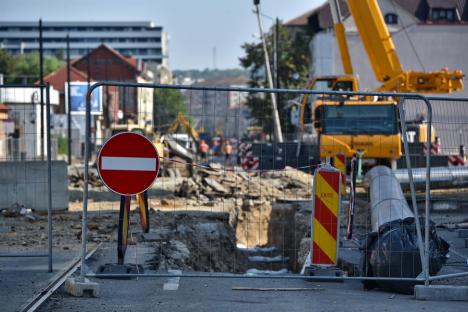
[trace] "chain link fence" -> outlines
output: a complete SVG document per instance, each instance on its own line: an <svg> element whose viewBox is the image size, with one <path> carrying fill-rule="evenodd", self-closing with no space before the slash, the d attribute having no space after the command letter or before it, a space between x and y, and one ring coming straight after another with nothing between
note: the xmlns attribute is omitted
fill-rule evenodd
<svg viewBox="0 0 468 312"><path fill-rule="evenodd" d="M430 216L432 187L429 173L436 160L430 150L439 140L446 141L452 130L444 130L437 106L430 105L438 100L412 94L358 93L346 92L242 88L219 88L102 82L92 86L88 94L88 102L95 88L112 89L115 95L100 118L87 113L85 157L82 184L76 186L83 189L83 263L88 241L107 241L103 251L113 262L126 263L125 274L115 272L115 266L90 264L90 272L82 264L81 277L150 277L173 276L173 270L181 270L180 276L240 277L261 278L357 279L365 281L365 287L385 287L407 292L416 283L426 283L437 274L447 261L448 245L437 233ZM159 176L151 188L137 197L123 198L106 190L99 178L97 155L103 143L114 134L127 131L140 133L152 141L159 154L161 166ZM322 212L329 215L316 216L317 204L314 197L314 172L325 163L330 163L339 154L345 154L344 191L339 201L341 207ZM314 227L313 219L323 218L324 235L332 236L330 243L322 250L327 256L332 244L336 245L337 261L330 267L311 264ZM285 142L275 142L269 93L276 94ZM327 277L317 273L317 267L333 274ZM185 103L178 107L175 103L181 94ZM448 146L440 148L443 154L454 150ZM334 238L329 229L335 226L339 229ZM303 101L305 93L314 100Z"/></svg>
<svg viewBox="0 0 468 312"><path fill-rule="evenodd" d="M61 209L66 209L68 202L68 198L56 199L52 203L52 176L57 183L62 183L62 190L54 189L54 195L64 197L66 193L66 167L56 162L52 162L56 150L54 142L51 137L51 114L52 114L50 89L48 85L0 85L0 194L0 207L1 211L0 220L0 231L1 243L0 257L31 257L35 258L46 257L48 261L48 271L52 273L52 208L57 209L57 204L62 205ZM37 234L34 241L25 238L31 231ZM61 172L62 182L58 179Z"/></svg>

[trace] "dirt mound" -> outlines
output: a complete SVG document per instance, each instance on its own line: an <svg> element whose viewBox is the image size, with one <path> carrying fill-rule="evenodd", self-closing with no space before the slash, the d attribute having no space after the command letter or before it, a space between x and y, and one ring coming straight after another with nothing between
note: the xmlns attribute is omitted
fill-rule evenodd
<svg viewBox="0 0 468 312"><path fill-rule="evenodd" d="M221 272L245 272L247 260L243 254L239 253L236 247L236 237L235 232L229 224L229 215L225 213L197 212L177 212L173 213L161 213L159 220L162 226L157 228L162 241L156 245L156 250L154 258L150 263L153 269L158 270L165 271L169 269L180 269L186 271ZM171 222L166 220L171 218Z"/></svg>

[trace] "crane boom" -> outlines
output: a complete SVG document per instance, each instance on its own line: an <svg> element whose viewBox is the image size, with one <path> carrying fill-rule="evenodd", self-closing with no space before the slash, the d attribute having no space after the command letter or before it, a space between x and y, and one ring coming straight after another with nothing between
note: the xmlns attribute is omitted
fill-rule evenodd
<svg viewBox="0 0 468 312"><path fill-rule="evenodd" d="M387 81L394 77L401 75L403 73L403 69L399 59L394 45L376 0L347 0L348 6L359 33L366 52L377 80L381 82Z"/></svg>
<svg viewBox="0 0 468 312"><path fill-rule="evenodd" d="M343 67L345 75L353 75L353 69L350 55L347 43L344 26L342 22L342 17L340 8L338 0L331 0L329 1L331 12L332 17L334 24L334 29L339 49Z"/></svg>
<svg viewBox="0 0 468 312"><path fill-rule="evenodd" d="M442 69L438 71L427 72L407 71L404 70L397 54L393 41L384 21L381 11L376 0L347 0L348 6L357 28L377 80L383 83L377 90L382 91L416 92L425 93L448 93L463 89L463 82L464 74L459 70L454 70Z"/></svg>

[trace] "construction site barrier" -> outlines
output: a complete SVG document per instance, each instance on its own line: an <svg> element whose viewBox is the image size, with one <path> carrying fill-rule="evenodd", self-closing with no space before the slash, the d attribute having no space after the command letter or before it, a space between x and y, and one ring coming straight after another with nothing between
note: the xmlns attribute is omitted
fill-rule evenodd
<svg viewBox="0 0 468 312"><path fill-rule="evenodd" d="M37 244L24 244L20 253L14 246L0 251L0 258L18 257L35 258L47 257L47 272L53 272L53 248L52 215L53 206L52 197L52 176L53 166L52 162L53 156L51 132L51 87L47 84L20 85L12 84L0 85L0 103L7 105L8 117L1 121L0 142L9 142L5 145L0 145L0 181L2 218L1 223L2 229L11 229L3 232L5 238L1 240L11 246L23 244L17 240L14 232L27 230L16 221L17 218L26 218L33 222L37 220L36 212L47 211L47 226ZM54 173L59 169L60 164L55 164ZM39 225L35 225L37 233L41 232ZM66 204L64 206L60 209L66 209Z"/></svg>
<svg viewBox="0 0 468 312"><path fill-rule="evenodd" d="M170 162L201 172L200 179L184 179L181 183L184 187L175 191L184 203L181 208L175 199L171 205L171 212L182 211L197 208L199 204L193 204L190 196L197 196L211 205L217 205L217 201L224 202L226 198L234 198L238 216L236 228L237 234L246 245L238 244L238 248L244 248L246 253L255 252L255 256L248 256L250 262L258 259L272 261L265 267L272 268L275 260L258 254L267 250L271 243L281 247L283 253L279 260L297 263L300 238L295 236L300 226L293 217L296 210L309 212L310 199L302 197L294 201L290 198L284 202L281 198L285 185L271 186L264 183L265 175L269 174L270 179L295 168L310 173L321 163L321 157L307 158L308 163L299 163L302 147L308 144L303 140L305 133L294 142L275 143L274 138L270 136L267 118L260 120L259 125L250 124L239 130L240 116L239 106L233 105L236 115L229 116L230 111L224 107L218 108L215 104L217 99L224 101L229 93L237 99L265 99L265 94L274 93L281 97L288 98L299 97L306 94L337 99L362 98L388 98L396 104L400 124L393 126L401 130L401 155L390 160L388 166L394 167L399 166L407 171L410 188L410 203L414 217L415 231L418 259L413 259L422 264L422 272L413 277L401 276L367 276L360 273L356 265L351 265L344 269L350 272L347 276L331 277L323 278L342 280L402 281L423 282L427 285L436 276L431 276L429 270L429 236L422 234L431 230L431 158L437 156L430 153L424 153L424 149L431 150L433 144L432 123L433 118L432 103L436 98L431 99L419 94L370 92L320 91L279 89L211 87L112 82L99 82L91 86L87 94L86 131L84 174L82 231L82 261L80 277L97 277L97 272L86 272L85 257L87 246L87 232L90 172L90 162L93 157L93 151L103 139L91 132L92 119L89 108L93 89L111 87L127 91L127 95L140 90L176 90L184 93L187 100L188 116L200 121L200 127L211 133L214 143L224 129L224 135L236 139L237 167L235 161L231 160L222 161L222 148L215 144L217 148L211 151L208 158L202 159L197 156L197 151L186 146L190 160L170 157ZM337 221L337 227L354 226L351 238L347 239L342 235L337 235L336 242L338 248L353 249L357 253L367 254L370 250L359 250L358 242L368 233L377 231L364 218L357 220L356 216L364 212L361 208L354 211L355 220L350 223ZM424 127L419 127L421 134L417 145L408 141L408 128L416 115L424 113ZM159 273L135 273L117 274L101 272L101 277L122 277L127 276L158 277L175 276L171 274ZM413 176L413 168L416 164L421 169L424 188L424 193L418 195ZM230 274L206 273L207 277L253 277L236 271ZM187 216L174 214L177 232L189 231L180 221ZM261 219L264 214L254 215L252 211L264 204L271 223ZM264 274L253 278L299 278L290 272L286 275ZM164 115L154 120L158 123L152 126L163 130L163 125L168 123ZM210 249L210 256L228 262L233 260L225 258L215 249ZM283 160L295 150L297 159L296 166L285 165L295 162ZM282 208L276 211L262 199L275 197L274 204ZM356 156L363 167L367 165L368 157L364 154ZM418 209L421 195L424 208L423 218L419 218ZM241 140L242 133L251 131L253 137L248 140ZM221 185L213 176L222 176L231 173ZM167 135L169 144L182 139ZM209 269L215 271L221 269L212 261ZM184 273L180 277L195 277L204 275ZM215 241L208 235L205 239L213 247ZM240 268L239 258L234 258L234 268ZM313 225L309 224L304 227L304 232L310 232ZM259 186L252 195L254 181L258 181ZM353 202L358 202L362 208L362 198L353 198ZM239 185L240 181L245 181L247 186L243 190ZM353 143L368 146L369 142L363 141ZM345 262L335 259L331 262L341 265ZM444 154L444 145L442 136L441 154ZM172 172L171 179L177 179L177 173ZM127 127L132 124L125 121L121 124ZM211 191L203 193L200 191L205 187ZM294 181L286 186L294 189ZM265 142L264 146L256 147L259 142ZM150 189L149 195L150 209L152 198ZM254 127L263 129L256 134ZM210 227L206 223L196 226ZM200 100L201 105L195 104L196 99ZM312 190L312 180L309 189L311 196ZM271 221L276 216L276 225ZM203 255L192 253L193 257ZM268 231L274 227L274 233ZM308 238L309 247L312 238ZM296 264L295 271L300 271ZM165 232L161 230L156 236ZM265 167L261 164L266 164L271 167ZM309 201L306 205L301 201ZM271 109L266 106L265 111ZM167 202L165 198L159 200ZM323 144L318 138L318 143ZM360 152L358 147L356 154Z"/></svg>

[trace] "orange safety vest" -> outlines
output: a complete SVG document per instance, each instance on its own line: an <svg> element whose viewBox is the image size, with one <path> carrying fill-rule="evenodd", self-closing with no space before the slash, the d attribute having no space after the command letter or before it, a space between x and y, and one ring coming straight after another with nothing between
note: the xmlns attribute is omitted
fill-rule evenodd
<svg viewBox="0 0 468 312"><path fill-rule="evenodd" d="M232 145L228 144L226 146L225 144L224 150L226 154L232 154Z"/></svg>

